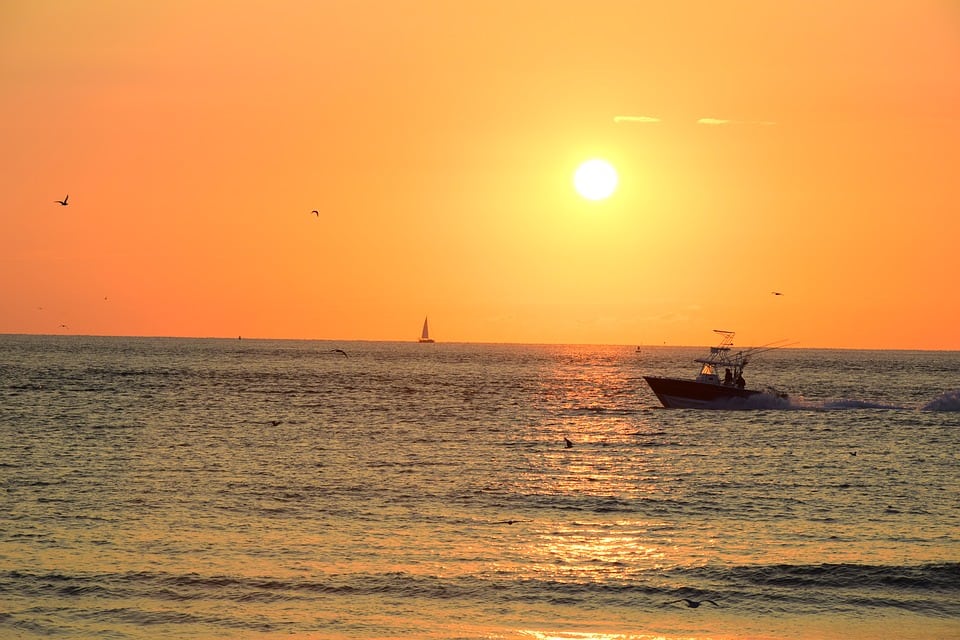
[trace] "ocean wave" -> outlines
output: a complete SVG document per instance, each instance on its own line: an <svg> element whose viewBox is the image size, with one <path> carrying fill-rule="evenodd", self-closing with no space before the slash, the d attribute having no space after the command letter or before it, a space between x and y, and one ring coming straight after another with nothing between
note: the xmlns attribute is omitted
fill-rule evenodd
<svg viewBox="0 0 960 640"><path fill-rule="evenodd" d="M884 587L917 591L928 590L932 591L960 593L960 563L938 563L912 566L896 565L838 564L797 565L782 564L774 565L753 565L705 569L705 573L715 578L751 584L762 587L771 586L822 589L851 588L873 588Z"/></svg>
<svg viewBox="0 0 960 640"><path fill-rule="evenodd" d="M791 616L828 616L838 620L902 612L921 616L923 620L952 620L960 616L960 563L911 567L846 565L684 566L626 573L599 579L588 573L554 571L533 573L493 567L479 573L442 576L401 571L318 574L300 577L266 577L138 572L77 574L13 571L0 573L0 591L19 595L17 602L0 616L0 637L5 633L68 637L169 638L200 634L209 637L234 637L260 633L308 635L337 628L348 635L362 629L357 638L411 636L404 620L386 621L357 607L358 602L394 610L461 611L491 610L525 612L551 610L554 606L615 616L623 612L687 615L681 599L715 602L720 612L754 618ZM361 618L295 622L283 613L290 610L361 611Z"/></svg>
<svg viewBox="0 0 960 640"><path fill-rule="evenodd" d="M960 591L960 562L945 562L916 565L878 565L831 563L808 565L777 564L769 565L715 565L677 566L647 571L619 581L521 576L506 572L448 577L400 572L330 574L305 578L282 578L140 572L91 574L35 573L17 570L0 572L0 587L32 597L52 596L102 599L106 600L150 597L164 600L219 599L240 602L298 599L297 593L348 596L389 594L444 599L468 598L488 590L504 593L504 598L570 597L576 595L624 595L671 596L681 591L698 595L727 592L752 593L759 597L773 589L801 590L807 598L812 593L833 594L846 589L888 599L897 594L937 594L955 601ZM696 588L696 584L712 584L713 591Z"/></svg>

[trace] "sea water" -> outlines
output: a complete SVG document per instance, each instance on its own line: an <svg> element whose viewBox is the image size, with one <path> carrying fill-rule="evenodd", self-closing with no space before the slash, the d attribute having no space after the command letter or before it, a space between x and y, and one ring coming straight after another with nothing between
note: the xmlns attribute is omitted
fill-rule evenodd
<svg viewBox="0 0 960 640"><path fill-rule="evenodd" d="M367 639L382 638L562 640L757 638L957 638L960 630L960 352L779 350L759 356L747 368L748 387L776 386L791 397L746 411L667 410L659 406L642 375L694 376L698 349L613 347L13 336L0 337L0 638L296 638ZM704 602L690 609L681 598Z"/></svg>

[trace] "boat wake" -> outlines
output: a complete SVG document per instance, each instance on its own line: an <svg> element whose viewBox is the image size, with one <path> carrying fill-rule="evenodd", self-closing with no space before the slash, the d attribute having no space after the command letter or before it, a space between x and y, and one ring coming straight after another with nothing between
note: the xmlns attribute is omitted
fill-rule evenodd
<svg viewBox="0 0 960 640"><path fill-rule="evenodd" d="M738 408L749 410L779 410L801 408L794 405L793 401L789 396L773 389L752 395L742 401L742 405Z"/></svg>
<svg viewBox="0 0 960 640"><path fill-rule="evenodd" d="M960 411L960 389L946 392L921 407L896 405L872 401L856 399L845 399L817 401L808 401L801 397L793 397L786 399L763 394L755 399L751 398L751 408L804 410L813 411L872 410L888 410L909 411L913 410L947 412L953 412Z"/></svg>
<svg viewBox="0 0 960 640"><path fill-rule="evenodd" d="M770 392L762 392L743 399L737 399L723 404L719 404L714 408L732 410L829 411L870 410L915 411L944 412L960 412L960 389L945 393L922 406L906 406L859 399L839 399L815 401L806 399L801 396L786 396L782 394Z"/></svg>
<svg viewBox="0 0 960 640"><path fill-rule="evenodd" d="M921 408L925 411L936 411L953 412L960 411L960 389L946 392Z"/></svg>
<svg viewBox="0 0 960 640"><path fill-rule="evenodd" d="M864 409L887 410L910 410L912 407L903 406L856 399L843 399L823 402L820 408L827 410L857 410Z"/></svg>

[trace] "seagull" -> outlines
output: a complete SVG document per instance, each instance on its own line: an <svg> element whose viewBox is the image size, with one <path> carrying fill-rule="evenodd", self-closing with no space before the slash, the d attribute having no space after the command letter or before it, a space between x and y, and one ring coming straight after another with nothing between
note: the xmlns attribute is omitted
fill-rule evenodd
<svg viewBox="0 0 960 640"><path fill-rule="evenodd" d="M772 295L776 296L780 296L785 295L781 292L777 291L771 291Z"/></svg>
<svg viewBox="0 0 960 640"><path fill-rule="evenodd" d="M67 194L65 198L62 200L58 200L53 202L60 204L62 206L67 206L68 202L69 194Z"/></svg>
<svg viewBox="0 0 960 640"><path fill-rule="evenodd" d="M340 349L332 349L331 352L335 353L339 353L343 355L344 358L348 357L347 353L344 350Z"/></svg>
<svg viewBox="0 0 960 640"><path fill-rule="evenodd" d="M319 211L317 210L312 210L311 213L318 217L319 217Z"/></svg>
<svg viewBox="0 0 960 640"><path fill-rule="evenodd" d="M700 607L704 603L709 603L719 607L717 603L711 600L706 599L701 601L694 600L687 598L683 598L678 600L671 601L664 604L685 603L688 608L696 608Z"/></svg>
<svg viewBox="0 0 960 640"><path fill-rule="evenodd" d="M573 444L568 438L564 437L565 447L566 448L572 448L573 446Z"/></svg>
<svg viewBox="0 0 960 640"><path fill-rule="evenodd" d="M688 608L696 608L700 607L704 603L709 603L715 606L719 607L720 605L713 601L708 599L702 601L698 601L686 598L683 599L672 601L664 604L670 604L684 602Z"/></svg>

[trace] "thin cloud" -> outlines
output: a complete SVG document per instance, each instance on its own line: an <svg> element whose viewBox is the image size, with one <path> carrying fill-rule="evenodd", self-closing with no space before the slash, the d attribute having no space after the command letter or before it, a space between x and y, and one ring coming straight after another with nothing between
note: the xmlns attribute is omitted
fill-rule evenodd
<svg viewBox="0 0 960 640"><path fill-rule="evenodd" d="M696 124L708 126L740 125L755 126L770 126L778 124L772 121L762 121L758 120L752 121L725 119L719 118L706 117L696 120ZM642 124L663 123L662 118L642 115L620 115L612 117L615 124Z"/></svg>
<svg viewBox="0 0 960 640"><path fill-rule="evenodd" d="M659 118L647 116L615 116L613 119L615 123L657 123L661 121Z"/></svg>
<svg viewBox="0 0 960 640"><path fill-rule="evenodd" d="M739 125L754 125L767 126L774 125L777 123L770 121L741 121L725 119L711 118L701 118L697 120L697 124L701 124L711 126L715 126L732 124Z"/></svg>

